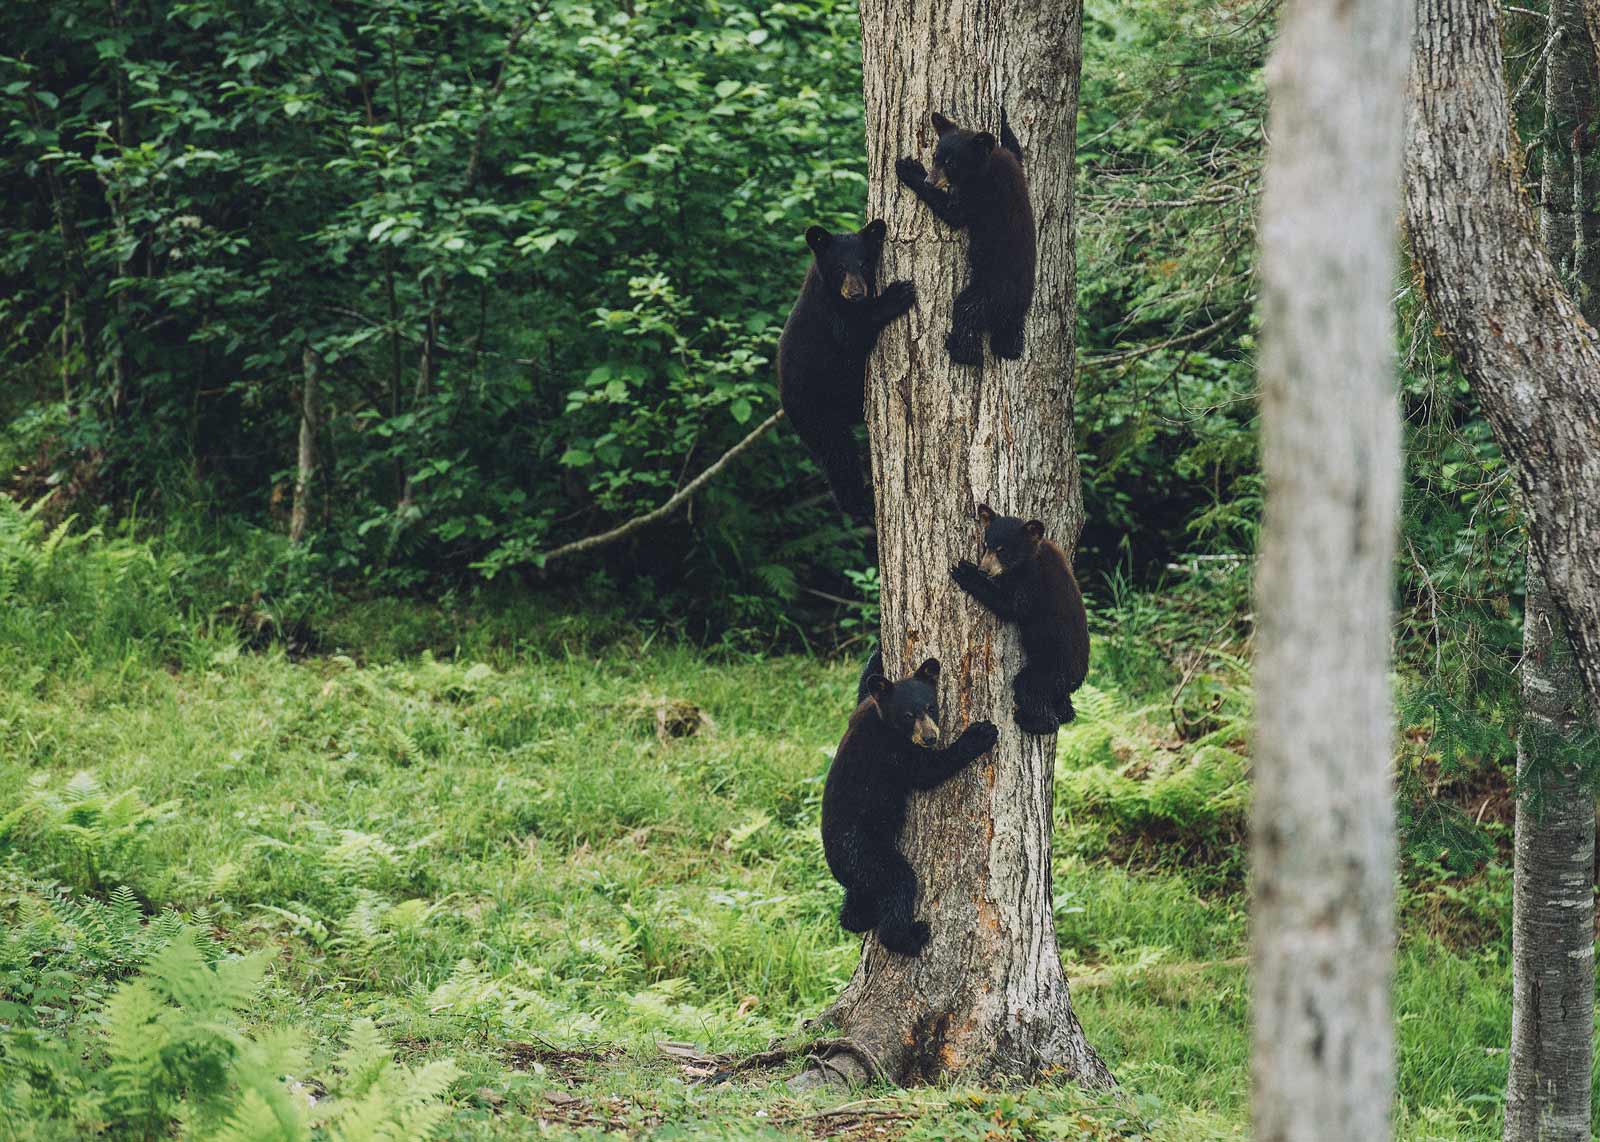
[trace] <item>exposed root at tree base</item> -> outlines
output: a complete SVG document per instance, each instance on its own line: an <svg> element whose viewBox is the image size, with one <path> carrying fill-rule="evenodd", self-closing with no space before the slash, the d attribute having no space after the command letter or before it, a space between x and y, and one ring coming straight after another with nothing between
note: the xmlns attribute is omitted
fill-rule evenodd
<svg viewBox="0 0 1600 1142"><path fill-rule="evenodd" d="M973 1050L980 1041L969 1026L956 1031L952 1012L925 1012L901 1029L891 1017L870 1017L858 1009L846 1012L836 1003L819 1021L833 1021L851 1033L839 1037L818 1040L789 1054L808 1052L809 1066L789 1080L789 1089L799 1092L832 1087L849 1088L882 1081L907 1086L938 1082L956 1073L986 1077L1071 1082L1087 1090L1106 1090L1116 1087L1115 1078L1087 1041L1070 1007L1059 1020L998 1029L979 1055Z"/></svg>

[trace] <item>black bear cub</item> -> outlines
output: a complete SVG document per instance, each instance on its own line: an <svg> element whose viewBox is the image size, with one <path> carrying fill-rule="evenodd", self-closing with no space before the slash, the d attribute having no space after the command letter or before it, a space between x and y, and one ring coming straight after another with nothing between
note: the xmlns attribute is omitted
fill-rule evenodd
<svg viewBox="0 0 1600 1142"><path fill-rule="evenodd" d="M960 364L982 364L983 334L988 332L993 353L999 358L1020 359L1024 348L1024 320L1033 298L1036 265L1035 224L1019 145L1002 112L1000 145L992 134L962 128L935 111L931 120L938 134L932 177L917 158L904 157L896 162L896 174L942 221L954 228L968 229L969 284L955 297L953 327L946 343L951 359Z"/></svg>
<svg viewBox="0 0 1600 1142"><path fill-rule="evenodd" d="M778 347L778 373L781 403L794 428L824 473L838 506L858 522L872 524L872 503L863 478L863 460L855 442L854 427L864 421L864 386L866 363L880 332L891 321L909 311L916 300L915 286L907 281L894 281L880 293L876 290L876 271L885 235L885 224L880 218L853 234L834 234L814 225L805 234L814 256L799 297L785 325Z"/></svg>
<svg viewBox="0 0 1600 1142"><path fill-rule="evenodd" d="M908 956L918 955L931 936L927 923L913 916L918 885L916 874L897 847L911 790L936 788L993 747L998 731L990 722L973 722L950 748L935 749L939 735L936 686L941 666L931 657L911 677L895 683L874 672L862 681L864 695L836 752L824 788L821 829L825 856L831 872L846 890L839 923L851 933L876 929L880 942L891 951Z"/></svg>
<svg viewBox="0 0 1600 1142"><path fill-rule="evenodd" d="M963 559L950 572L954 582L1002 621L1017 623L1027 662L1013 682L1016 723L1025 732L1048 735L1076 716L1070 695L1082 685L1088 669L1089 639L1084 601L1065 552L1045 535L1041 521L996 515L985 504L978 507L978 517L984 528L983 551L978 565Z"/></svg>

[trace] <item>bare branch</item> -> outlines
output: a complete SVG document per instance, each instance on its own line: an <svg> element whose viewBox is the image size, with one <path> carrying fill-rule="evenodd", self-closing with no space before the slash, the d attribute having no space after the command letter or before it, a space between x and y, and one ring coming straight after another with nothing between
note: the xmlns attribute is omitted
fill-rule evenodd
<svg viewBox="0 0 1600 1142"><path fill-rule="evenodd" d="M1095 368L1118 363L1149 355L1167 348L1194 343L1227 329L1251 311L1256 296L1252 295L1232 311L1208 326L1155 343L1117 352L1081 359L1079 363L1082 368Z"/></svg>
<svg viewBox="0 0 1600 1142"><path fill-rule="evenodd" d="M658 507L605 532L568 543L534 558L539 566L548 566L552 561L578 554L617 542L666 517L687 501L774 426L785 415L781 409L759 425L705 470Z"/></svg>

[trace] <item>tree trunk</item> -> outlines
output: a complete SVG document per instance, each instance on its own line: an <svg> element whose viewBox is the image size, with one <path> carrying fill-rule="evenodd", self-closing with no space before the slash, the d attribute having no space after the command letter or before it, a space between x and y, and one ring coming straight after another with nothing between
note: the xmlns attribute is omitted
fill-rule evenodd
<svg viewBox="0 0 1600 1142"><path fill-rule="evenodd" d="M1404 5L1375 0L1293 0L1283 8L1278 44L1269 67L1271 139L1261 217L1261 352L1263 468L1267 485L1257 589L1256 725L1253 816L1254 1128L1258 1141L1387 1138L1393 1087L1393 1037L1389 1003L1394 941L1392 719L1388 677L1393 563L1399 511L1400 439L1394 376L1392 291L1409 14Z"/></svg>
<svg viewBox="0 0 1600 1142"><path fill-rule="evenodd" d="M1586 729L1582 684L1568 638L1535 552L1527 554L1523 657L1520 668L1523 720L1518 742L1513 913L1513 1014L1504 1135L1506 1142L1562 1142L1589 1138L1593 1023L1593 859L1595 820L1593 795L1583 787L1569 744ZM1546 67L1540 234L1547 254L1563 272L1586 317L1594 318L1593 260L1586 252L1581 133L1595 92L1593 47L1579 0L1551 0L1549 19L1553 44Z"/></svg>
<svg viewBox="0 0 1600 1142"><path fill-rule="evenodd" d="M297 474L294 490L289 536L291 543L298 544L303 541L308 522L313 482L318 464L317 449L317 438L320 416L319 356L308 344L303 351L303 376L301 398L301 415L298 443Z"/></svg>
<svg viewBox="0 0 1600 1142"><path fill-rule="evenodd" d="M1074 243L1072 189L1081 23L1078 3L1038 5L1021 0L865 0L861 14L870 187L868 215L889 223L881 281L909 278L919 285L920 307L881 336L869 372L866 413L872 444L882 591L882 646L888 674L901 678L927 655L943 661L942 702L947 740L976 718L993 720L1001 735L992 753L941 789L914 797L901 843L922 884L917 914L931 923L933 940L917 959L894 956L869 937L854 977L830 1014L857 1049L835 1061L836 1069L855 1079L874 1071L898 1081L926 1081L958 1071L973 1076L1055 1074L1094 1087L1112 1082L1073 1013L1056 943L1051 872L1052 788L1056 738L1022 735L1013 721L1011 681L1023 662L1017 635L959 592L948 576L952 563L977 553L976 504L1045 521L1049 534L1070 551L1083 521L1074 450ZM1037 285L1020 362L986 361L981 368L953 366L944 347L954 295L966 280L966 236L940 224L894 177L894 159L913 153L927 161L934 138L929 113L940 110L964 126L998 131L1002 101L1023 147L1038 231Z"/></svg>
<svg viewBox="0 0 1600 1142"><path fill-rule="evenodd" d="M1537 236L1530 204L1520 185L1521 162L1511 132L1501 50L1499 6L1489 0L1418 0L1418 25L1413 66L1406 197L1407 220L1427 300L1464 374L1470 380L1505 456L1514 464L1529 514L1530 539L1561 617L1565 621L1591 703L1600 695L1600 367L1600 341L1563 285Z"/></svg>
<svg viewBox="0 0 1600 1142"><path fill-rule="evenodd" d="M1577 1142L1589 1139L1594 995L1594 797L1579 782L1570 748L1564 757L1560 749L1587 728L1581 682L1558 610L1553 606L1534 555L1528 558L1522 685L1523 719L1518 745L1513 901L1513 1009L1504 1137L1507 1142Z"/></svg>
<svg viewBox="0 0 1600 1142"><path fill-rule="evenodd" d="M1498 5L1484 0L1418 0L1419 26L1412 78L1413 113L1406 213L1431 308L1520 480L1530 536L1523 690L1525 717L1519 740L1519 783L1535 792L1519 801L1516 833L1512 1051L1505 1130L1507 1140L1588 1138L1593 993L1592 868L1583 867L1580 892L1572 882L1573 866L1593 851L1593 798L1574 787L1570 758L1558 756L1579 693L1565 680L1564 622L1588 697L1600 692L1600 395L1600 342L1560 280L1555 263L1580 261L1582 213L1574 208L1572 172L1546 167L1545 250L1520 183L1521 167L1506 97ZM1590 69L1567 42L1550 51L1547 96L1553 96L1551 141L1567 160L1558 136L1576 110L1575 82ZM1557 0L1552 14L1567 39L1581 10Z"/></svg>

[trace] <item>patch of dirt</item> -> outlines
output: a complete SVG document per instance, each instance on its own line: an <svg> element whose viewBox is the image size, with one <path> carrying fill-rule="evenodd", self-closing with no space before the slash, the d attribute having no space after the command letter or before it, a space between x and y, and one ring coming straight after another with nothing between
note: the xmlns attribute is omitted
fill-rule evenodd
<svg viewBox="0 0 1600 1142"><path fill-rule="evenodd" d="M623 1052L615 1048L591 1049L566 1049L547 1044L522 1041L506 1041L501 1047L503 1062L517 1070L546 1072L559 1079L571 1087L579 1086L592 1077L593 1070L619 1058Z"/></svg>

